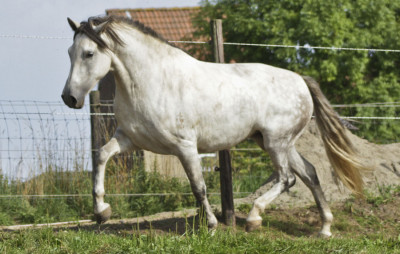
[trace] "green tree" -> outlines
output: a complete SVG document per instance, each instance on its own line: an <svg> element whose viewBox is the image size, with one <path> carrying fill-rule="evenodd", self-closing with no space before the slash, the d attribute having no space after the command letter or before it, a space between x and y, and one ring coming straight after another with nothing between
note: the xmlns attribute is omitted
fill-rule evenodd
<svg viewBox="0 0 400 254"><path fill-rule="evenodd" d="M385 0L339 0L335 1L317 0L227 0L209 1L202 1L202 8L198 14L193 20L197 30L196 35L199 39L209 35L209 19L223 19L224 40L228 42L238 42L306 46L322 46L342 48L361 48L400 49L400 34L397 30L400 26L400 2ZM320 84L323 91L332 103L341 104L383 102L396 102L400 96L399 76L400 68L400 53L387 52L330 50L302 48L256 47L225 45L225 61L246 62L260 62L280 67L314 77ZM400 134L400 125L392 121L381 121L377 123L370 122L361 125L362 132L360 134L372 140L378 141L383 139L392 140ZM360 108L340 111L344 115L369 116L396 116L399 111L394 108ZM380 137L375 137L378 130Z"/></svg>

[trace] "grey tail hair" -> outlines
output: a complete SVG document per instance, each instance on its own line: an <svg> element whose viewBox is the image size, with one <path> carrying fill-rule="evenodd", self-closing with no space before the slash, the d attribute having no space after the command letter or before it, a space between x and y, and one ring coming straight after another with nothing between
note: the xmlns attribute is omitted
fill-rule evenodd
<svg viewBox="0 0 400 254"><path fill-rule="evenodd" d="M343 125L338 115L334 110L322 92L317 82L313 78L306 76L302 76L309 89L314 103L314 112L317 124L320 131L327 155L336 175L346 187L348 187L356 196L361 197L363 196L363 186L364 184L361 172L371 169L363 164L351 141L346 133L346 129Z"/></svg>

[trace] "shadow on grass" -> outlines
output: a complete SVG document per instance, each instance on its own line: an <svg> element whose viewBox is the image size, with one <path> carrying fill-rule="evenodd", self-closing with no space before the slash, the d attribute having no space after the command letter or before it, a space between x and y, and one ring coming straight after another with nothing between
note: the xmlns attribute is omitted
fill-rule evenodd
<svg viewBox="0 0 400 254"><path fill-rule="evenodd" d="M131 218L128 223L124 220L110 222L100 225L96 224L71 226L67 229L75 231L87 231L100 233L121 235L144 234L172 234L181 235L197 231L201 226L206 227L206 223L200 222L199 215L182 218L168 218L157 220L136 222ZM304 224L303 222L284 221L268 218L270 219L264 219L262 228L253 233L263 233L268 231L275 232L281 232L293 237L310 236L315 234L318 229L313 225ZM246 216L241 214L236 216L236 226L233 231L240 232L245 232ZM220 217L218 217L219 223L218 228L224 230L233 228L223 224ZM53 230L58 231L63 230L66 228L56 228Z"/></svg>
<svg viewBox="0 0 400 254"><path fill-rule="evenodd" d="M130 219L128 223L123 219L118 222L108 222L104 224L77 225L77 226L68 227L69 230L78 231L91 231L100 233L113 234L150 234L154 233L161 234L165 234L169 233L182 235L187 232L191 232L193 229L196 230L200 227L199 218L198 216L192 216L185 218L169 218L157 220L149 221L145 220L140 222L139 221L135 222L134 219ZM55 228L54 231L65 230L62 228Z"/></svg>

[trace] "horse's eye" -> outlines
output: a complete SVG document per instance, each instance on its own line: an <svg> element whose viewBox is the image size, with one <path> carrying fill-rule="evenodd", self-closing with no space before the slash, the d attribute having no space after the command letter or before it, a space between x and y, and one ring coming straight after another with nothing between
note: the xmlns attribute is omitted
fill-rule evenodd
<svg viewBox="0 0 400 254"><path fill-rule="evenodd" d="M85 56L87 57L85 58L92 58L94 56L94 52L87 52Z"/></svg>

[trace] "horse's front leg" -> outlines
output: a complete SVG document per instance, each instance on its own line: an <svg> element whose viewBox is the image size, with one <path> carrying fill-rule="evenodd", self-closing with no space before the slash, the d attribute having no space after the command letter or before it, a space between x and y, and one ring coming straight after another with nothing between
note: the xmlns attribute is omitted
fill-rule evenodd
<svg viewBox="0 0 400 254"><path fill-rule="evenodd" d="M105 170L106 164L110 157L112 156L126 151L133 150L133 146L127 137L118 129L117 130L112 139L99 150L98 156L92 177L93 183L93 195L94 213L97 223L101 224L108 220L112 214L110 205L104 202L104 197L105 193L104 184Z"/></svg>
<svg viewBox="0 0 400 254"><path fill-rule="evenodd" d="M185 153L179 156L179 158L184 168L190 182L192 191L198 202L199 202L207 217L208 224L208 228L212 229L216 228L218 223L216 218L212 211L212 210L206 195L206 187L204 179L202 173L201 169L201 165L198 153L197 154L197 149L193 149L192 153L188 148Z"/></svg>

